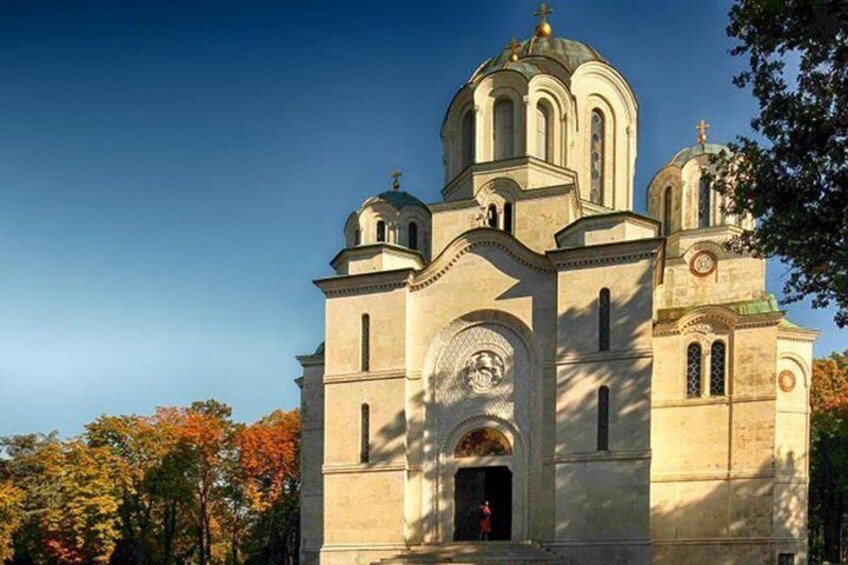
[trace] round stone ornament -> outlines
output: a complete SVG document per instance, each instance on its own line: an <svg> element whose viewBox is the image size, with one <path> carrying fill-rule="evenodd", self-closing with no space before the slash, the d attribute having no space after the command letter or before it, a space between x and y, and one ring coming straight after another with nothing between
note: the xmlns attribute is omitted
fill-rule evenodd
<svg viewBox="0 0 848 565"><path fill-rule="evenodd" d="M779 386L782 391L787 393L792 391L795 387L796 383L796 378L793 372L786 370L780 373L778 377L778 382Z"/></svg>
<svg viewBox="0 0 848 565"><path fill-rule="evenodd" d="M504 374L504 362L498 354L491 351L480 351L471 355L462 372L464 381L470 388L476 392L482 392L490 390L502 382Z"/></svg>
<svg viewBox="0 0 848 565"><path fill-rule="evenodd" d="M689 267L692 274L699 277L707 277L715 271L717 264L717 260L714 254L708 251L699 251L691 259Z"/></svg>

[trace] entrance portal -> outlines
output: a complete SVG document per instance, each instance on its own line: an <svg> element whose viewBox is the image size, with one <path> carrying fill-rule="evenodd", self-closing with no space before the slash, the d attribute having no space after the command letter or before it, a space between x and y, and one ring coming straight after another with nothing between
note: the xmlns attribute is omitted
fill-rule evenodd
<svg viewBox="0 0 848 565"><path fill-rule="evenodd" d="M510 540L512 525L512 474L507 466L464 468L458 470L455 476L454 509L454 541L471 541L479 539L478 510L483 501L488 501L492 512L491 521L492 525L491 540Z"/></svg>

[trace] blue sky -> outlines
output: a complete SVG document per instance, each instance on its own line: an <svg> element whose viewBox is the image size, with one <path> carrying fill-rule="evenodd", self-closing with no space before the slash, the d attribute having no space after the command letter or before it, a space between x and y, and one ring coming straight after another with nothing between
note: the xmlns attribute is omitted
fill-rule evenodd
<svg viewBox="0 0 848 565"><path fill-rule="evenodd" d="M532 34L534 3L516 0L353 2L147 2L10 0L0 4L0 323L0 434L55 430L72 435L101 413L149 413L156 406L214 397L234 405L236 418L247 420L297 403L295 354L311 351L323 338L323 298L309 280L331 273L328 262L340 247L345 216L368 196L389 187L392 168L404 170L404 187L428 202L438 200L442 177L438 130L448 102L478 64L510 40ZM740 64L728 55L725 2L552 1L554 33L589 42L627 77L640 100L640 126L636 210L644 212L644 190L654 172L679 148L696 142L695 123L703 117L711 123L710 140L721 141L745 131L755 103L729 82ZM848 332L835 330L830 313L798 305L788 308L794 321L822 330L816 353L848 348ZM769 266L770 289L779 293L784 268Z"/></svg>

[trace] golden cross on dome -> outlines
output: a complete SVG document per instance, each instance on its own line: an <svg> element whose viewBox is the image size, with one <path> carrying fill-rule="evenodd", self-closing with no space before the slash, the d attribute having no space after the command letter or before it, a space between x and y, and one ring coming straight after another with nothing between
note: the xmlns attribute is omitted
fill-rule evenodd
<svg viewBox="0 0 848 565"><path fill-rule="evenodd" d="M390 175L393 179L392 188L397 191L400 187L400 184L399 179L402 175L402 173L396 170L394 170Z"/></svg>
<svg viewBox="0 0 848 565"><path fill-rule="evenodd" d="M509 60L513 62L518 61L519 57L516 51L521 47L521 43L514 38L513 37L511 41L507 46L510 50Z"/></svg>
<svg viewBox="0 0 848 565"><path fill-rule="evenodd" d="M540 21L536 28L535 33L537 37L547 37L551 35L551 27L547 20L547 16L554 12L545 2L542 2L538 10L533 13L533 15L539 17Z"/></svg>
<svg viewBox="0 0 848 565"><path fill-rule="evenodd" d="M706 129L710 128L710 124L709 124L702 119L696 127L696 130L699 131L698 142L702 147L705 146L707 138L706 133Z"/></svg>

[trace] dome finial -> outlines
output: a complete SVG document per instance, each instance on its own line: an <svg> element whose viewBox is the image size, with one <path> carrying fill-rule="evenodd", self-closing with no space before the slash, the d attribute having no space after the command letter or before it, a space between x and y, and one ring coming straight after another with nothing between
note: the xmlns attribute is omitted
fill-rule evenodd
<svg viewBox="0 0 848 565"><path fill-rule="evenodd" d="M705 120L701 119L698 125L696 126L696 130L699 131L698 141L699 145L703 148L706 144L707 140L706 131L711 126Z"/></svg>
<svg viewBox="0 0 848 565"><path fill-rule="evenodd" d="M552 32L552 29L550 25L547 21L547 16L554 12L545 2L542 2L538 10L534 12L534 16L540 17L540 21L535 30L535 37L545 38L550 36Z"/></svg>
<svg viewBox="0 0 848 565"><path fill-rule="evenodd" d="M393 179L392 188L396 191L400 189L400 184L399 179L402 175L402 173L396 170L394 170L390 175Z"/></svg>
<svg viewBox="0 0 848 565"><path fill-rule="evenodd" d="M507 46L510 50L509 60L513 62L518 61L519 57L517 50L521 47L521 43L514 38L510 42Z"/></svg>

